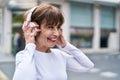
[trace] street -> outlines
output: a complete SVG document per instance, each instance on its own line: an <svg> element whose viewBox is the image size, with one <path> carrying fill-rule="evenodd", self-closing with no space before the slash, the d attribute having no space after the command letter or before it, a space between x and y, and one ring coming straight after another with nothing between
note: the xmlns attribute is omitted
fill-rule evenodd
<svg viewBox="0 0 120 80"><path fill-rule="evenodd" d="M79 73L73 72L68 71L68 80L120 80L120 76L119 78L120 74L120 54L116 53L118 54L104 53L106 54L87 54L88 57L94 62L95 66L91 71L83 73ZM0 62L0 70L2 73L2 74L0 73L0 80L12 80L12 78L14 71L14 62ZM1 76L2 75L4 76ZM7 78L9 79L6 79Z"/></svg>
<svg viewBox="0 0 120 80"><path fill-rule="evenodd" d="M91 59L94 63L95 64L95 68L90 71L91 72L84 73L80 73L68 72L69 76L69 79L67 80L120 80L120 76L119 78L120 74L120 54L89 54L88 57L91 58Z"/></svg>
<svg viewBox="0 0 120 80"><path fill-rule="evenodd" d="M5 62L3 63L4 62L0 63L0 80L12 80L12 78L14 71L14 62Z"/></svg>

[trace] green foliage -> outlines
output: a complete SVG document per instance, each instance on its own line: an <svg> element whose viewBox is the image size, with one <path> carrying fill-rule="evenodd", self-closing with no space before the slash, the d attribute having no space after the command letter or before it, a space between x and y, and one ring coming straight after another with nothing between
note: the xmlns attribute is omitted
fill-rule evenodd
<svg viewBox="0 0 120 80"><path fill-rule="evenodd" d="M22 23L23 21L23 14L13 14L13 23Z"/></svg>

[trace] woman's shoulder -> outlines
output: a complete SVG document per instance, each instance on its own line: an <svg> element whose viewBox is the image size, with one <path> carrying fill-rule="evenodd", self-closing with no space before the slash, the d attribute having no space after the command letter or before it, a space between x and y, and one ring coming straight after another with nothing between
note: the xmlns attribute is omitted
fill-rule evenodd
<svg viewBox="0 0 120 80"><path fill-rule="evenodd" d="M54 49L51 49L51 52L55 54L60 54L65 53L60 49L56 48L52 48Z"/></svg>
<svg viewBox="0 0 120 80"><path fill-rule="evenodd" d="M52 53L56 55L60 55L58 56L62 55L60 56L67 58L72 56L70 55L66 52L61 49L52 49Z"/></svg>
<svg viewBox="0 0 120 80"><path fill-rule="evenodd" d="M22 50L16 53L16 57L19 57L24 55L25 50Z"/></svg>

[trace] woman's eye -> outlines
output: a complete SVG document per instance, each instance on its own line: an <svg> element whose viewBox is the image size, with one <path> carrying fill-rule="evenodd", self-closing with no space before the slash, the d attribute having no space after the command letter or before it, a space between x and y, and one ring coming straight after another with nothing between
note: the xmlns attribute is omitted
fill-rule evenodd
<svg viewBox="0 0 120 80"><path fill-rule="evenodd" d="M62 27L59 26L56 28L60 29Z"/></svg>
<svg viewBox="0 0 120 80"><path fill-rule="evenodd" d="M54 27L55 26L49 25L48 28L53 29Z"/></svg>

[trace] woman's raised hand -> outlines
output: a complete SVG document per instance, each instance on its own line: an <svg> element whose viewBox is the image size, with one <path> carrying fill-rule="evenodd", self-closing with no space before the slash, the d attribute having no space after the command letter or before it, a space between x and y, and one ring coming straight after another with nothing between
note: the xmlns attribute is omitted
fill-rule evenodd
<svg viewBox="0 0 120 80"><path fill-rule="evenodd" d="M62 33L62 28L60 31L60 35L57 42L57 45L62 47L63 49L65 47L67 43Z"/></svg>
<svg viewBox="0 0 120 80"><path fill-rule="evenodd" d="M32 20L27 20L29 21L25 21L23 24L22 30L23 30L26 44L31 43L35 43L35 35L41 30L38 29L39 25L38 24L34 22L34 24L33 25L29 25L31 21Z"/></svg>

